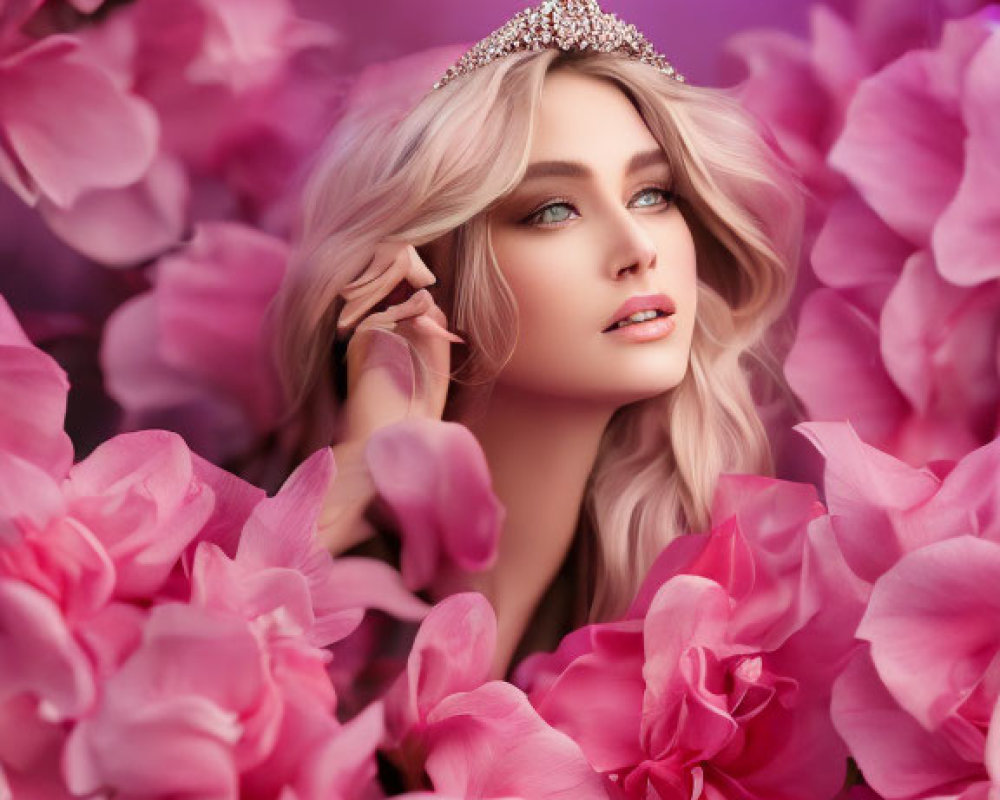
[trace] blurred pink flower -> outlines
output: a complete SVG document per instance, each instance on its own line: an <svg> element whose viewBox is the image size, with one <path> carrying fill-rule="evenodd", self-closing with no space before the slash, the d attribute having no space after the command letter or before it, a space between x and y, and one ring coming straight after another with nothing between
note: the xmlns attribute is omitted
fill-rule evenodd
<svg viewBox="0 0 1000 800"><path fill-rule="evenodd" d="M27 48L0 59L0 129L4 134L4 148L0 148L0 177L31 205L44 198L57 208L69 208L85 192L96 189L123 187L141 178L155 158L159 132L155 113L146 102L122 92L102 70L79 55L79 42L70 36L48 36ZM115 130L115 137L107 136L108 130Z"/></svg>
<svg viewBox="0 0 1000 800"><path fill-rule="evenodd" d="M487 681L496 640L496 619L486 598L473 593L451 595L432 609L418 632L404 673L386 697L388 743L395 748L394 757L410 784L418 785L424 772L437 792L464 797L585 798L607 797L600 778L591 770L577 745L570 738L547 725L532 708L522 692L507 682Z"/></svg>
<svg viewBox="0 0 1000 800"><path fill-rule="evenodd" d="M51 357L36 348L28 339L5 300L0 295L0 407L4 408L0 420L0 451L30 462L56 479L62 479L73 460L73 447L63 428L69 386L65 373Z"/></svg>
<svg viewBox="0 0 1000 800"><path fill-rule="evenodd" d="M287 255L287 244L250 227L234 223L217 222L200 224L188 246L160 260L156 266L154 289L121 305L106 325L102 356L108 392L127 410L125 428L164 427L181 432L196 451L213 462L221 462L246 453L259 438L274 429L280 410L280 391L267 348L263 325L266 311L283 277Z"/></svg>
<svg viewBox="0 0 1000 800"><path fill-rule="evenodd" d="M710 535L679 537L658 558L625 620L588 626L568 636L555 654L528 658L516 675L543 718L578 741L592 765L630 797L663 797L830 798L843 783L846 751L832 728L828 710L830 683L851 651L853 630L862 607L843 560L826 560L827 521L811 487L747 477L732 477L721 482Z"/></svg>
<svg viewBox="0 0 1000 800"><path fill-rule="evenodd" d="M407 587L413 590L428 587L442 570L482 571L494 563L505 511L492 490L489 470L478 442L465 426L455 423L412 418L381 429L372 435L365 451L366 463L380 497L396 518L402 539L401 571Z"/></svg>
<svg viewBox="0 0 1000 800"><path fill-rule="evenodd" d="M288 0L265 0L209 2L202 0L147 0L114 11L100 26L80 34L90 57L105 64L129 90L153 104L163 125L162 154L183 162L193 186L195 219L203 218L199 209L210 195L213 208L221 202L227 215L252 220L269 230L283 232L288 228L287 194L297 190L295 179L338 116L344 91L344 79L334 71L330 58L339 38L328 25L303 19Z"/></svg>

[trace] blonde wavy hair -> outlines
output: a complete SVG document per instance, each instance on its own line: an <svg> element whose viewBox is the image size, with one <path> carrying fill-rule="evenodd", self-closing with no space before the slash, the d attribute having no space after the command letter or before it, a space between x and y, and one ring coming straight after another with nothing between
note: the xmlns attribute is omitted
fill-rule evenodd
<svg viewBox="0 0 1000 800"><path fill-rule="evenodd" d="M676 535L708 528L711 499L721 473L766 473L773 471L768 440L750 391L752 363L766 363L766 333L787 305L801 230L801 194L793 175L758 126L727 92L677 83L644 64L617 56L545 50L503 58L426 96L404 118L368 116L345 119L327 145L306 187L298 246L276 307L278 364L297 423L312 447L329 444L336 431L337 383L344 366L333 354L339 291L365 268L377 243L396 240L421 246L448 237L454 280L444 312L470 345L468 359L456 366L452 388L491 380L505 364L515 346L517 306L490 249L489 208L519 185L527 166L531 136L546 74L555 69L569 69L613 83L631 100L672 165L677 202L695 237L699 286L698 309L689 368L682 383L664 396L619 408L605 431L586 493L582 528L589 540L587 599L590 619L610 619L625 610L653 559Z"/></svg>

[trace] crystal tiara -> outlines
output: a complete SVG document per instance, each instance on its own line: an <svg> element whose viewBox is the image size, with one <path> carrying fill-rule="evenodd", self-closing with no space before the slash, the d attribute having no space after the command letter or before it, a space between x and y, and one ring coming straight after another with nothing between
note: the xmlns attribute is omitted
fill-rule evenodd
<svg viewBox="0 0 1000 800"><path fill-rule="evenodd" d="M439 89L454 80L494 61L517 52L556 49L567 51L591 51L605 53L619 53L652 66L673 79L683 83L684 79L673 67L633 25L625 23L612 14L604 13L596 0L545 0L537 6L520 12L465 53L433 87Z"/></svg>

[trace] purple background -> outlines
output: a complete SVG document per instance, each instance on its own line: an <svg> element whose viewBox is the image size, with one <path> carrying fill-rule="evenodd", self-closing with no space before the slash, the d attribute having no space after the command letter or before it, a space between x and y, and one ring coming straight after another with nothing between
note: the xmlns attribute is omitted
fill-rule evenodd
<svg viewBox="0 0 1000 800"><path fill-rule="evenodd" d="M385 60L428 47L478 40L503 23L519 10L535 3L494 0L485 3L466 0L370 0L332 3L327 0L299 0L297 6L310 15L330 20L346 36L343 66L352 70L374 61ZM716 83L733 76L719 70L723 43L740 30L765 27L801 34L807 32L810 3L803 0L603 0L602 8L637 26L691 80L698 83Z"/></svg>

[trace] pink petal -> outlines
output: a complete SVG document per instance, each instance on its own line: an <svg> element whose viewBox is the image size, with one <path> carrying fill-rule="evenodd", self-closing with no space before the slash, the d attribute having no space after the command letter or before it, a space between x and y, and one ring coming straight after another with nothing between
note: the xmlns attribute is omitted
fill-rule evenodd
<svg viewBox="0 0 1000 800"><path fill-rule="evenodd" d="M198 539L216 544L230 557L235 556L243 528L255 508L266 496L264 491L231 473L194 454L192 456L195 477L213 490L215 501L212 515L200 531Z"/></svg>
<svg viewBox="0 0 1000 800"><path fill-rule="evenodd" d="M985 764L994 790L1000 787L1000 698L998 698L991 717L985 755Z"/></svg>
<svg viewBox="0 0 1000 800"><path fill-rule="evenodd" d="M363 797L367 795L376 776L377 767L375 756L384 732L383 710L380 703L373 703L349 722L310 758L310 769L299 781L299 796L305 800L325 800L329 798Z"/></svg>
<svg viewBox="0 0 1000 800"><path fill-rule="evenodd" d="M547 726L532 708L522 693L508 683L493 681L475 690L446 697L430 714L426 771L437 791L468 797L519 796L537 798L607 798L603 782L587 763L578 746L567 736Z"/></svg>
<svg viewBox="0 0 1000 800"><path fill-rule="evenodd" d="M19 581L0 577L0 650L4 655L0 662L0 704L24 692L37 696L42 703L42 712L51 722L83 715L94 702L97 690L95 679L89 660L66 626L60 610L50 599Z"/></svg>
<svg viewBox="0 0 1000 800"><path fill-rule="evenodd" d="M183 551L199 532L210 516L214 500L211 490L195 478L190 452L180 437L163 431L146 431L116 437L97 448L88 458L74 466L67 480L65 489L72 516L87 525L109 552L118 570L117 592L121 597L150 595L160 587Z"/></svg>
<svg viewBox="0 0 1000 800"><path fill-rule="evenodd" d="M796 428L807 436L826 458L825 491L828 507L833 516L839 543L848 563L858 576L871 583L892 566L902 554L927 542L924 531L906 525L901 513L928 500L938 488L940 481L928 471L915 469L862 442L849 425L833 423L805 423ZM942 533L926 532L932 536Z"/></svg>
<svg viewBox="0 0 1000 800"><path fill-rule="evenodd" d="M179 242L184 230L189 191L186 175L181 164L161 154L146 173L134 184L108 189L96 189L82 193L70 206L63 207L44 201L40 202L40 210L51 228L59 237L77 251L98 262L113 266L131 266L156 257Z"/></svg>
<svg viewBox="0 0 1000 800"><path fill-rule="evenodd" d="M412 726L422 723L433 708L449 695L474 689L485 681L489 673L496 642L496 619L492 608L484 596L474 593L450 595L433 608L421 624L408 658L406 673L400 676L387 698L387 725L392 739L399 741Z"/></svg>
<svg viewBox="0 0 1000 800"><path fill-rule="evenodd" d="M11 147L41 192L59 207L70 207L80 195L89 190L127 186L140 179L151 166L158 142L158 123L154 112L145 102L121 92L101 70L74 55L79 44L69 36L49 36L0 64L0 120ZM107 136L109 130L115 130L115 137Z"/></svg>
<svg viewBox="0 0 1000 800"><path fill-rule="evenodd" d="M704 685L690 685L684 672L685 660L697 660L705 650L720 660L741 649L730 644L727 635L730 613L730 599L724 590L714 582L697 576L679 576L667 582L658 592L645 621L644 634L646 656L643 674L647 689L644 701L641 737L647 753L660 759L681 741L683 748L698 760L714 757L735 732L736 724L729 715L724 697Z"/></svg>
<svg viewBox="0 0 1000 800"><path fill-rule="evenodd" d="M160 260L156 286L152 291L125 304L108 322L102 356L111 394L128 410L133 426L143 427L164 417L171 418L204 456L220 461L245 451L256 438L275 427L280 411L280 392L263 334L262 321L284 273L287 250L285 242L243 225L218 222L201 224L187 247Z"/></svg>
<svg viewBox="0 0 1000 800"><path fill-rule="evenodd" d="M638 629L626 634L591 637L596 649L574 659L555 679L540 698L532 698L533 704L547 723L571 737L581 748L593 768L602 773L620 770L640 762L645 756L639 736L643 711L644 693L642 635Z"/></svg>
<svg viewBox="0 0 1000 800"><path fill-rule="evenodd" d="M830 163L847 176L867 202L890 227L919 247L927 244L936 219L952 199L961 177L962 147L965 133L958 115L957 102L947 83L948 75L940 76L958 55L915 51L907 54L860 85L849 109L843 132L830 153Z"/></svg>
<svg viewBox="0 0 1000 800"><path fill-rule="evenodd" d="M802 309L796 340L785 362L785 374L792 388L804 402L810 419L836 421L850 420L864 440L878 444L891 438L908 410L905 401L879 361L870 356L879 344L875 324L833 291L819 289L807 299ZM845 373L852 376L850 382L840 379Z"/></svg>
<svg viewBox="0 0 1000 800"><path fill-rule="evenodd" d="M1000 544L965 536L928 545L906 556L875 584L867 610L858 630L858 637L871 642L871 657L880 677L899 704L929 731L939 727L958 704L964 702L1000 651L1000 636L995 623L1000 614L1000 601L994 588L1000 584Z"/></svg>
<svg viewBox="0 0 1000 800"><path fill-rule="evenodd" d="M910 716L898 706L880 680L866 652L861 650L834 685L831 711L834 723L872 788L888 800L917 797L953 786L953 782L975 779L983 771L981 766L960 759L941 736L927 732Z"/></svg>
<svg viewBox="0 0 1000 800"><path fill-rule="evenodd" d="M1000 437L990 443L964 456L944 478L937 493L911 515L913 524L922 526L925 530L938 532L937 537L971 534L1000 543L1000 490L996 478L1000 471ZM926 536L926 541L933 541L932 536Z"/></svg>
<svg viewBox="0 0 1000 800"><path fill-rule="evenodd" d="M85 795L100 788L128 795L140 795L152 785L161 793L236 800L238 771L260 761L272 745L280 720L280 706L276 706L267 686L257 640L241 619L175 603L158 607L150 614L141 647L107 683L97 713L80 722L71 733L63 761L67 783L72 792Z"/></svg>
<svg viewBox="0 0 1000 800"><path fill-rule="evenodd" d="M163 427L181 432L203 456L221 461L247 449L252 441L246 417L237 404L210 391L168 363L161 352L158 299L155 294L145 294L124 302L110 317L105 327L101 355L107 391L122 407L133 410L126 415L124 428Z"/></svg>
<svg viewBox="0 0 1000 800"><path fill-rule="evenodd" d="M0 407L4 408L0 420L0 449L34 463L57 479L62 478L73 461L72 444L63 429L69 381L64 372L51 357L34 347L27 338L6 302L0 295Z"/></svg>
<svg viewBox="0 0 1000 800"><path fill-rule="evenodd" d="M0 40L10 33L14 32L34 13L45 0L6 0L0 8Z"/></svg>
<svg viewBox="0 0 1000 800"><path fill-rule="evenodd" d="M459 424L413 418L380 429L370 439L366 449L366 460L377 490L398 520L403 540L402 571L406 585L413 589L428 586L445 558L462 570L475 571L487 569L496 558L496 548L505 512L492 490L488 467L478 443L465 426Z"/></svg>
<svg viewBox="0 0 1000 800"><path fill-rule="evenodd" d="M995 145L1000 138L1000 85L996 76L1000 73L1000 39L995 32L984 43L969 66L962 96L963 118L968 128L965 150L964 173L954 200L938 221L933 234L934 254L942 275L953 283L966 286L980 284L1000 276L1000 268L990 254L997 251L1000 226L1000 203L997 199L996 187L1000 178L1000 164Z"/></svg>
<svg viewBox="0 0 1000 800"><path fill-rule="evenodd" d="M832 206L814 245L811 255L813 269L823 283L833 288L842 289L895 282L914 247L891 230L855 192L848 192Z"/></svg>
<svg viewBox="0 0 1000 800"><path fill-rule="evenodd" d="M912 257L886 303L880 322L883 358L888 371L918 412L934 424L923 432L924 447L933 458L957 458L995 435L997 405L1000 400L1000 378L995 363L997 348L993 340L1000 303L1000 287L958 288L942 280L935 271L928 255L922 252Z"/></svg>

